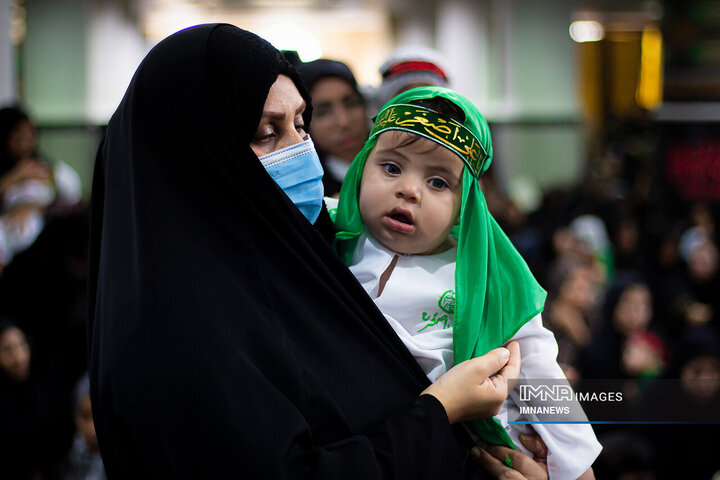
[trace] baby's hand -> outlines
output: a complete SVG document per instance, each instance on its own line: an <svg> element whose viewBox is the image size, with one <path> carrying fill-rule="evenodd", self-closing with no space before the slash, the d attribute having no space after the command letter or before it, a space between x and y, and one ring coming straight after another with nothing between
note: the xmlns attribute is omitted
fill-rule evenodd
<svg viewBox="0 0 720 480"><path fill-rule="evenodd" d="M436 382L427 388L422 394L429 394L435 396L443 405L451 423L492 417L498 413L509 392L514 386L519 374L520 364L520 355L518 342L512 342L505 348L499 348L491 351L484 356L468 360L457 365L438 378Z"/></svg>

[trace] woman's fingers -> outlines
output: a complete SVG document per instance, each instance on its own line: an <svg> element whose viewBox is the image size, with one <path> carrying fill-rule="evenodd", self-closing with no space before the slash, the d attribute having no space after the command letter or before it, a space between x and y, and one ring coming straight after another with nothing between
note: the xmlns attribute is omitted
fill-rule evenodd
<svg viewBox="0 0 720 480"><path fill-rule="evenodd" d="M508 344L507 348L510 354L508 362L499 373L508 381L508 391L511 391L515 386L520 373L521 357L520 348L518 342L513 341Z"/></svg>
<svg viewBox="0 0 720 480"><path fill-rule="evenodd" d="M482 356L467 361L469 362L473 362L477 375L480 380L478 383L482 383L485 379L498 372L507 364L510 356L510 351L507 349L502 347L493 350Z"/></svg>

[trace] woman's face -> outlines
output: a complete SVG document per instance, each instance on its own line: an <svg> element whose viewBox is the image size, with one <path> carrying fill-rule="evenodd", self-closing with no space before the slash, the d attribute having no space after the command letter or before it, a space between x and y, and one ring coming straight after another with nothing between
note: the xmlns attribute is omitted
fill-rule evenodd
<svg viewBox="0 0 720 480"><path fill-rule="evenodd" d="M314 84L311 93L314 107L312 133L314 142L318 149L348 162L352 161L362 148L369 134L368 123L364 104L362 98L348 82L337 77L328 76L319 80Z"/></svg>
<svg viewBox="0 0 720 480"><path fill-rule="evenodd" d="M307 138L304 122L302 115L307 105L292 80L284 75L280 75L271 87L264 105L262 117L254 137L250 144L251 148L258 157L298 144Z"/></svg>
<svg viewBox="0 0 720 480"><path fill-rule="evenodd" d="M28 379L30 368L30 349L24 334L19 328L12 326L5 329L0 335L0 369L11 379L16 382L23 382Z"/></svg>

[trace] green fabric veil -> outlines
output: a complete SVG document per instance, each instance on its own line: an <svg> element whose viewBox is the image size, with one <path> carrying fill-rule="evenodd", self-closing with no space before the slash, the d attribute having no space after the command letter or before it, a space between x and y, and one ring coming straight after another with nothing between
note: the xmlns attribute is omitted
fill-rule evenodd
<svg viewBox="0 0 720 480"><path fill-rule="evenodd" d="M458 242L455 281L456 303L453 321L453 351L455 364L482 355L504 344L527 322L543 310L546 293L534 278L527 265L489 212L478 181L467 166L463 169L462 188L462 200L459 226L453 230ZM372 135L354 160L346 176L341 189L338 207L334 215L336 229L335 248L348 265L364 227L359 210L358 203L362 174L367 157L377 142L378 135ZM402 93L389 101L375 120L381 117L385 109L392 105L406 105L415 100L442 97L459 106L466 114L464 125L480 141L488 157L478 170L478 175L486 170L492 160L492 145L488 124L474 105L462 95L441 87L420 87ZM472 422L474 431L488 443L515 446L498 420L491 418Z"/></svg>

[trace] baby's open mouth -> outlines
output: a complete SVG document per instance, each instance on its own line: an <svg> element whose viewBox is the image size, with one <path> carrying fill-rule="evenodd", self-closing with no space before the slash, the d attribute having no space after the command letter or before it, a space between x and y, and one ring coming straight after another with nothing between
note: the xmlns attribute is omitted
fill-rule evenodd
<svg viewBox="0 0 720 480"><path fill-rule="evenodd" d="M410 234L414 232L416 228L413 220L411 211L398 207L386 214L383 220L383 225L393 231L404 234Z"/></svg>
<svg viewBox="0 0 720 480"><path fill-rule="evenodd" d="M391 213L390 218L405 224L412 225L413 223L411 219L404 213Z"/></svg>

